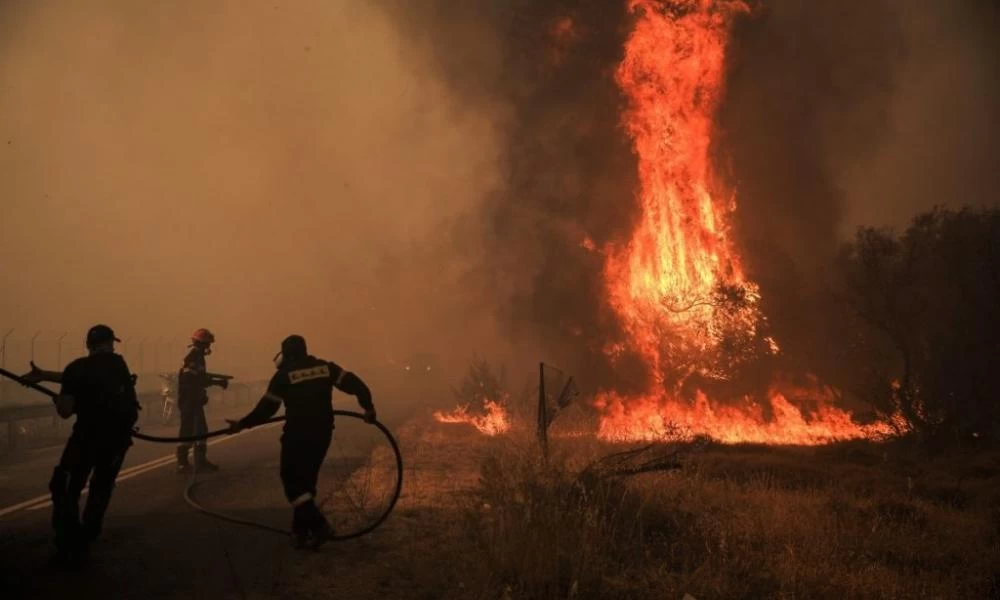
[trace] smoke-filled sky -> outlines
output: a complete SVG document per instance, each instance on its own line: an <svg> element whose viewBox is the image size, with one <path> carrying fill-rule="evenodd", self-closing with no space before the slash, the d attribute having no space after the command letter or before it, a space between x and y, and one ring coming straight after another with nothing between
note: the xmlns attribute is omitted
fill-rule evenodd
<svg viewBox="0 0 1000 600"><path fill-rule="evenodd" d="M474 348L482 325L456 292L456 264L476 257L477 248L442 247L454 222L498 186L499 143L489 115L466 110L447 90L417 47L403 43L386 15L366 1L137 3L126 0L0 3L0 257L0 326L50 330L81 329L94 322L109 322L123 335L185 337L198 326L218 333L217 364L267 367L281 337L295 331L307 335L317 352L344 363L419 350L441 351L441 338L458 333Z"/></svg>
<svg viewBox="0 0 1000 600"><path fill-rule="evenodd" d="M548 343L576 327L592 339L615 335L600 300L599 261L579 247L584 234L600 243L627 238L634 215L634 164L616 115L621 103L611 78L628 25L624 7L608 0L478 2L347 0L135 3L125 0L0 3L0 328L78 330L102 320L126 335L180 337L203 325L218 332L218 364L266 369L280 337L292 332L305 333L316 352L349 365L427 349L464 362L473 350L503 355L512 338L531 340L524 363L559 354L564 343ZM722 148L741 197L740 236L759 267L771 253L822 257L860 223L905 225L914 212L938 203L996 203L993 163L997 154L997 3L990 0L871 2L771 0L734 30L732 85L720 115ZM755 254L762 239L779 247Z"/></svg>
<svg viewBox="0 0 1000 600"><path fill-rule="evenodd" d="M925 210L937 204L999 205L996 164L1000 151L1000 111L996 110L1000 88L1000 3L995 0L912 1L896 0L891 5L902 35L903 54L893 74L893 83L886 112L886 135L875 144L874 152L843 171L844 191L847 199L846 226L868 223L902 225L916 209Z"/></svg>

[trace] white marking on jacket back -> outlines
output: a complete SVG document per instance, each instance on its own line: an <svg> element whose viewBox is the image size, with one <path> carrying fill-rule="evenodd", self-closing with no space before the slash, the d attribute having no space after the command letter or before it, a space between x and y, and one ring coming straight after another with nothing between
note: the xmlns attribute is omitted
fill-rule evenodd
<svg viewBox="0 0 1000 600"><path fill-rule="evenodd" d="M329 369L327 365L318 366L295 370L288 373L289 381L293 384L301 383L301 382L330 377Z"/></svg>

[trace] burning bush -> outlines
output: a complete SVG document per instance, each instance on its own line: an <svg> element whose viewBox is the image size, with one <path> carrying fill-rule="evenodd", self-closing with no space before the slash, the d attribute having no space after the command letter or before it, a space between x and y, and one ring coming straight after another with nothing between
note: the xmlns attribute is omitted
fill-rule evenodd
<svg viewBox="0 0 1000 600"><path fill-rule="evenodd" d="M433 416L438 422L454 424L469 424L485 435L493 436L506 433L511 430L515 417L515 413L521 413L525 408L525 393L521 394L521 400L515 408L506 380L506 372L503 366L494 369L485 357L476 356L472 360L462 381L453 391L455 397L458 401L458 406L450 411L436 411Z"/></svg>

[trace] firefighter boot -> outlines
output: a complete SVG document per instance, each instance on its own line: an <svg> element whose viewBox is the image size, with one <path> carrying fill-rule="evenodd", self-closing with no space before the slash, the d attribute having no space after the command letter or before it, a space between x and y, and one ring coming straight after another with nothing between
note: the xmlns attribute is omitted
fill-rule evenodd
<svg viewBox="0 0 1000 600"><path fill-rule="evenodd" d="M309 547L313 550L319 550L322 546L333 538L335 534L334 529L325 521L313 531L309 541Z"/></svg>
<svg viewBox="0 0 1000 600"><path fill-rule="evenodd" d="M178 447L176 452L177 466L177 472L182 474L191 472L191 466L188 460L188 454L189 446L183 445Z"/></svg>
<svg viewBox="0 0 1000 600"><path fill-rule="evenodd" d="M215 472L219 470L218 466L208 461L207 456L207 445L197 445L194 449L195 470L198 472Z"/></svg>
<svg viewBox="0 0 1000 600"><path fill-rule="evenodd" d="M294 549L305 549L308 545L308 537L309 529L307 523L308 520L305 507L301 505L294 508L291 532L291 544Z"/></svg>
<svg viewBox="0 0 1000 600"><path fill-rule="evenodd" d="M317 550L334 537L335 532L314 502L311 501L304 506L308 516L310 533L309 546L312 550Z"/></svg>

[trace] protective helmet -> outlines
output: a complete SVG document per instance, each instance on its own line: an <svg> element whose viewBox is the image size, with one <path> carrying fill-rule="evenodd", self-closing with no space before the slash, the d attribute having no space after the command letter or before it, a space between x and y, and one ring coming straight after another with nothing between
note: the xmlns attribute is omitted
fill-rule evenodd
<svg viewBox="0 0 1000 600"><path fill-rule="evenodd" d="M297 359L307 355L307 349L306 342L302 336L296 335L290 335L283 340L281 344L281 350L275 356L273 360L276 368L280 368L285 358Z"/></svg>
<svg viewBox="0 0 1000 600"><path fill-rule="evenodd" d="M191 337L192 342L206 344L210 344L214 343L215 339L214 335L208 330L203 328L199 328L193 333Z"/></svg>
<svg viewBox="0 0 1000 600"><path fill-rule="evenodd" d="M307 349L306 342L302 336L298 335L291 335L282 340L281 349L282 354L291 357L299 357L307 355Z"/></svg>
<svg viewBox="0 0 1000 600"><path fill-rule="evenodd" d="M121 340L116 337L112 329L108 325L99 324L89 328L86 338L86 347L91 348L113 342L120 342Z"/></svg>

